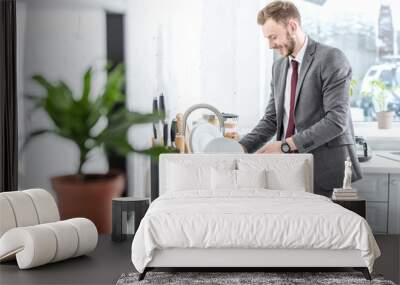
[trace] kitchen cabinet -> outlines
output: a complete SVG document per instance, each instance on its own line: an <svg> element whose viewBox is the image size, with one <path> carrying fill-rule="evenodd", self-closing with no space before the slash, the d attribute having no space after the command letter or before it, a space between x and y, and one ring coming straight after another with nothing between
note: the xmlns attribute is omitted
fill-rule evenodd
<svg viewBox="0 0 400 285"><path fill-rule="evenodd" d="M388 215L388 233L391 234L400 234L400 174L389 174L389 192Z"/></svg>
<svg viewBox="0 0 400 285"><path fill-rule="evenodd" d="M357 189L361 199L365 199L367 201L366 208L366 218L374 233L389 234L400 234L400 174L395 174L387 173L389 174L377 173L366 173L362 179L353 183L353 188Z"/></svg>
<svg viewBox="0 0 400 285"><path fill-rule="evenodd" d="M388 186L389 188L388 174L364 174L364 177L360 180L354 183L353 186L354 188L358 189L361 198L371 202L382 202L387 204L388 200Z"/></svg>
<svg viewBox="0 0 400 285"><path fill-rule="evenodd" d="M383 152L375 152L370 161L360 163L363 174L363 178L353 183L353 187L358 190L360 198L366 200L366 218L374 233L387 234L400 234L400 161L396 161L384 157Z"/></svg>
<svg viewBox="0 0 400 285"><path fill-rule="evenodd" d="M386 234L387 232L388 212L388 208L387 203L368 202L367 200L367 220L370 226L374 233L381 233Z"/></svg>
<svg viewBox="0 0 400 285"><path fill-rule="evenodd" d="M377 174L373 173L371 174L364 174L364 177L360 180L354 183L353 184L353 188L357 189L361 199L367 200L366 211L367 220L372 229L374 233L387 233L388 227L388 212L389 174Z"/></svg>

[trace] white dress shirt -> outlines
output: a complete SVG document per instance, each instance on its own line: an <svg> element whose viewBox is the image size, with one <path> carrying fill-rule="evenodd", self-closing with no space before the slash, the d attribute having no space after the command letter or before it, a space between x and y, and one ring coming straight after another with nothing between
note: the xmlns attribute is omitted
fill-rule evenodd
<svg viewBox="0 0 400 285"><path fill-rule="evenodd" d="M305 41L302 47L299 51L296 57L293 57L291 54L289 57L289 67L286 79L286 84L284 98L284 104L283 125L283 131L282 140L285 136L288 125L290 109L291 91L291 78L293 69L292 66L291 60L296 60L298 63L298 79L299 77L302 63L308 42L308 38L306 35L305 40ZM296 134L296 130L295 128L295 132Z"/></svg>

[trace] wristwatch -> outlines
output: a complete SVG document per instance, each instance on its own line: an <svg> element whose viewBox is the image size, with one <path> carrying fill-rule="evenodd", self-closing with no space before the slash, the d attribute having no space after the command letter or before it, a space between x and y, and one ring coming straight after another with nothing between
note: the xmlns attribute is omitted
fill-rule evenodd
<svg viewBox="0 0 400 285"><path fill-rule="evenodd" d="M283 140L282 144L281 145L281 151L284 153L291 153L291 149L290 145L285 141L287 140Z"/></svg>

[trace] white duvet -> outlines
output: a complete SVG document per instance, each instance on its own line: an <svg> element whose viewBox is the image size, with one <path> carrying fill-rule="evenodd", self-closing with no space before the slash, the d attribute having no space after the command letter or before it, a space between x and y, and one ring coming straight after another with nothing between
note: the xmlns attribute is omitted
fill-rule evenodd
<svg viewBox="0 0 400 285"><path fill-rule="evenodd" d="M367 267L372 272L374 260L380 256L380 251L365 219L322 196L304 192L249 189L237 191L221 191L214 193L191 191L172 192L164 194L154 201L141 222L132 244L132 261L136 269L141 273L152 258L155 249L176 248L257 248L326 249L359 249Z"/></svg>

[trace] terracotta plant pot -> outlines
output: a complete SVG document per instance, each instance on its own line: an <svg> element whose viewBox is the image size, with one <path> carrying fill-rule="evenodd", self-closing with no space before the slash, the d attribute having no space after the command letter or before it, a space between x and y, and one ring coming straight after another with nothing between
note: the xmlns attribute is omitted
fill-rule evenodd
<svg viewBox="0 0 400 285"><path fill-rule="evenodd" d="M392 126L392 124L394 113L393 111L380 111L382 112L377 112L378 128L379 129L390 129Z"/></svg>
<svg viewBox="0 0 400 285"><path fill-rule="evenodd" d="M84 217L90 219L96 226L99 233L111 233L112 221L112 198L119 197L123 191L125 184L125 180L122 173L114 170L106 174L86 174L82 176L76 175L59 176L51 178L53 188L57 195L59 208L61 219L67 219L77 217Z"/></svg>

